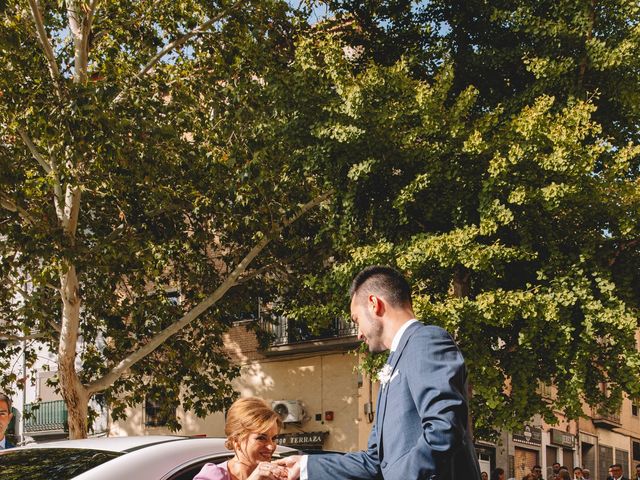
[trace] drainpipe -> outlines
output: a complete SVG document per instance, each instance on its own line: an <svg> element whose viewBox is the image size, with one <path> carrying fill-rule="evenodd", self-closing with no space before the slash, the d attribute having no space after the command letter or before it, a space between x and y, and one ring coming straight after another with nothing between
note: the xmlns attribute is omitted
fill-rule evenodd
<svg viewBox="0 0 640 480"><path fill-rule="evenodd" d="M581 446L580 435L580 417L579 417L575 420L576 428L576 440L577 444L576 448L577 452L577 465L581 467L581 468L584 467L582 460Z"/></svg>
<svg viewBox="0 0 640 480"><path fill-rule="evenodd" d="M23 386L22 403L20 415L19 428L19 435L20 441L22 444L25 440L25 423L24 416L26 409L27 382L26 359L26 339L23 339L22 350L22 372Z"/></svg>

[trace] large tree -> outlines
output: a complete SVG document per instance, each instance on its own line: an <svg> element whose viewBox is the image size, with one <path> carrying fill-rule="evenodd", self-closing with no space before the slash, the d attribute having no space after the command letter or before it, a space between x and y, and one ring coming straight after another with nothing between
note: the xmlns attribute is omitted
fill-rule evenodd
<svg viewBox="0 0 640 480"><path fill-rule="evenodd" d="M69 411L70 438L87 435L88 401L98 393L106 394L114 417L122 416L125 408L161 391L167 411L179 404L201 416L220 409L234 396L228 381L238 373L222 352L222 333L233 319L253 310L259 294L265 296L287 270L287 262L304 256L307 230L330 191L321 178L332 171L322 150L314 147L311 123L316 116L312 77L304 73L295 57L295 35L304 24L283 1L207 2L70 0L66 2L32 0L4 3L0 21L0 60L3 74L0 83L0 279L0 320L2 387L16 380L8 363L28 340L26 357L31 364L41 344L57 355L57 384Z"/></svg>
<svg viewBox="0 0 640 480"><path fill-rule="evenodd" d="M440 28L425 31L422 44L386 44L386 58L363 50L361 70L341 89L333 131L345 131L343 149L350 152L353 166L341 176L341 208L351 213L339 224L329 270L307 272L307 297L298 293L291 312L302 317L338 312L348 303L342 295L352 275L367 263L390 263L407 273L414 286L417 313L426 321L440 323L456 335L469 364L474 396L472 406L478 434L489 434L493 428L515 428L539 413L552 422L555 408L575 417L582 413L582 401L596 408L617 409L623 393L640 396L639 359L635 336L638 326L640 254L640 149L637 136L640 122L637 97L640 12L634 2L456 2L444 0L417 4L402 1L330 2L350 27L350 40L373 49L389 32L401 39L416 35L416 18ZM321 294L328 299L319 311L307 307L308 299ZM538 384L554 384L559 394L550 400Z"/></svg>

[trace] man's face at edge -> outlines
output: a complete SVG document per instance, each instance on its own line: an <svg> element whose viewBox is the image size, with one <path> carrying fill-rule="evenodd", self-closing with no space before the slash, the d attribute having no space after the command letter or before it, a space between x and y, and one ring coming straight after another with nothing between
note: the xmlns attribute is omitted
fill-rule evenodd
<svg viewBox="0 0 640 480"><path fill-rule="evenodd" d="M4 438L6 430L7 429L12 418L12 415L9 409L9 407L5 401L0 401L0 441Z"/></svg>

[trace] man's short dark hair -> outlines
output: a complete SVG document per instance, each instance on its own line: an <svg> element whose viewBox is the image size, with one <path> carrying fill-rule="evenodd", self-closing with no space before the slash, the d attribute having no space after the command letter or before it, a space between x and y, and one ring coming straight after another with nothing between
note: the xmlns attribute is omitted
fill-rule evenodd
<svg viewBox="0 0 640 480"><path fill-rule="evenodd" d="M367 290L384 298L394 307L411 306L411 290L408 283L401 273L391 267L385 266L373 265L365 268L356 275L352 282L349 293L351 298L358 294L361 288L366 287Z"/></svg>
<svg viewBox="0 0 640 480"><path fill-rule="evenodd" d="M579 471L582 472L582 468L578 466L576 467L574 467L573 472Z"/></svg>
<svg viewBox="0 0 640 480"><path fill-rule="evenodd" d="M618 463L617 463L610 465L609 469L610 468L617 468L622 469L622 465Z"/></svg>
<svg viewBox="0 0 640 480"><path fill-rule="evenodd" d="M9 413L11 413L12 407L12 402L10 397L5 394L1 392L0 393L0 402L5 402L7 405Z"/></svg>

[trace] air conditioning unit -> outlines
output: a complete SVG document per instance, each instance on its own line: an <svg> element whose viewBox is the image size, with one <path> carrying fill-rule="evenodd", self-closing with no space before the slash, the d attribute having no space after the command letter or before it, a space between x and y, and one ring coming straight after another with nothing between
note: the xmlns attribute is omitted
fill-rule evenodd
<svg viewBox="0 0 640 480"><path fill-rule="evenodd" d="M291 423L302 422L305 418L305 411L300 401L296 400L280 400L272 402L272 408L280 417L283 423Z"/></svg>

